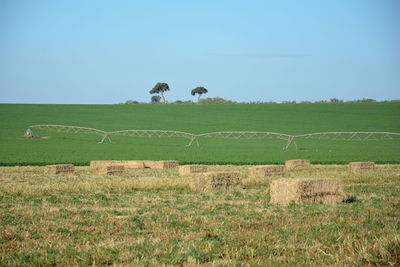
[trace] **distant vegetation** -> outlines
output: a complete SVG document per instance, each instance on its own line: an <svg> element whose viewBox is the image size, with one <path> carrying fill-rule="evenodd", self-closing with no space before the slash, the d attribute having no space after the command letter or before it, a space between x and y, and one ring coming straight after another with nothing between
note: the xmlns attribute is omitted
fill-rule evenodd
<svg viewBox="0 0 400 267"><path fill-rule="evenodd" d="M250 102L229 100L219 97L215 97L200 99L200 96L205 93L201 93L203 94L199 94L197 102L190 100L177 100L173 102L165 102L168 104L301 104L324 103L360 103L383 102L400 102L400 100L394 100L376 101L375 99L367 98L358 99L345 101L337 98L333 98L329 100L307 101L294 101L296 100L279 102L271 101L248 101ZM146 102L141 102L133 100L127 100L127 101L119 104L149 104ZM151 103L160 103L160 101L153 101L153 96L151 99Z"/></svg>
<svg viewBox="0 0 400 267"><path fill-rule="evenodd" d="M171 102L167 102L164 93L170 91L170 87L167 83L163 82L159 82L148 92L153 95L150 100L150 103L160 103L162 99L164 104L278 104L278 102L272 101L252 101L248 102L227 100L223 98L219 97L208 98L204 99L200 99L202 95L208 93L208 89L202 86L199 86L189 92L193 96L198 95L197 101L195 102L191 100L178 100ZM295 104L299 103L303 104L312 103L342 103L365 102L376 102L376 100L369 98L365 98L347 101L342 100L337 98L331 98L330 100L308 101L302 101L298 102L295 100L283 101L279 103L286 104ZM141 102L133 100L128 100L120 104L147 104L147 102ZM391 100L387 101L381 101L386 102L400 101L400 100Z"/></svg>
<svg viewBox="0 0 400 267"><path fill-rule="evenodd" d="M158 95L155 95L151 97L151 103L159 103L161 99L162 98Z"/></svg>

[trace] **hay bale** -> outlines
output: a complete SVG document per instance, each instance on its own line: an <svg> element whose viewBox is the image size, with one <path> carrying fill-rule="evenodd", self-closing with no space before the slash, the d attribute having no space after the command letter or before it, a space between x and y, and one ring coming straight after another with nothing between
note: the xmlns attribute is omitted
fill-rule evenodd
<svg viewBox="0 0 400 267"><path fill-rule="evenodd" d="M123 161L117 161L113 164L123 166L126 168L144 168L144 166L143 161L133 160L127 160Z"/></svg>
<svg viewBox="0 0 400 267"><path fill-rule="evenodd" d="M250 177L261 178L271 177L278 176L283 176L285 175L286 167L283 165L260 165L256 166L253 166L249 168L249 175Z"/></svg>
<svg viewBox="0 0 400 267"><path fill-rule="evenodd" d="M302 178L296 178L292 179L284 178L272 181L270 186L271 202L272 204L286 205L290 204L292 201L297 204L309 204L316 203L335 204L343 201L343 186L340 180L336 179L324 179Z"/></svg>
<svg viewBox="0 0 400 267"><path fill-rule="evenodd" d="M122 174L124 170L124 166L112 165L108 166L100 166L96 167L96 173L99 175L120 175Z"/></svg>
<svg viewBox="0 0 400 267"><path fill-rule="evenodd" d="M106 166L123 166L126 168L144 168L144 166L143 161L139 161L133 160L134 161L128 160L96 160L90 162L90 167L97 168L97 167Z"/></svg>
<svg viewBox="0 0 400 267"><path fill-rule="evenodd" d="M118 162L114 160L92 160L94 161L90 161L90 167L95 168L104 166L108 166L115 165L115 162Z"/></svg>
<svg viewBox="0 0 400 267"><path fill-rule="evenodd" d="M182 166L179 166L179 174L182 175L188 175L198 173L203 173L208 171L208 166L206 165L186 165Z"/></svg>
<svg viewBox="0 0 400 267"><path fill-rule="evenodd" d="M241 187L240 172L207 172L205 173L200 173L193 175L193 176L190 182L190 188L195 191L206 192L218 190L240 189Z"/></svg>
<svg viewBox="0 0 400 267"><path fill-rule="evenodd" d="M74 165L70 164L60 164L56 165L47 165L46 168L46 173L49 174L59 174L70 173L74 173L75 169L74 170Z"/></svg>
<svg viewBox="0 0 400 267"><path fill-rule="evenodd" d="M171 160L167 160L169 161L143 161L144 168L161 169L166 169L177 168L179 165L177 161Z"/></svg>
<svg viewBox="0 0 400 267"><path fill-rule="evenodd" d="M362 171L367 171L372 170L376 167L375 166L374 162L350 162L348 166L349 166L349 170L353 172Z"/></svg>
<svg viewBox="0 0 400 267"><path fill-rule="evenodd" d="M297 159L295 160L287 160L285 163L285 165L287 169L302 168L307 168L311 166L310 161L308 160L301 159Z"/></svg>

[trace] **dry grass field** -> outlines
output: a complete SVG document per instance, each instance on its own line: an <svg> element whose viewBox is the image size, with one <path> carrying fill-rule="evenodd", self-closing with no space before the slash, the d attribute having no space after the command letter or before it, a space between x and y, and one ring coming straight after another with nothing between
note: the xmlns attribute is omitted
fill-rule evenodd
<svg viewBox="0 0 400 267"><path fill-rule="evenodd" d="M91 167L75 167L75 174L56 175L46 174L44 167L0 167L0 266L99 265L157 266L164 265L204 266L271 265L310 265L314 266L333 265L370 265L391 266L400 265L400 165L377 165L373 171L350 173L346 165L314 165L308 169L296 169L288 171L286 177L338 178L343 181L347 201L337 205L291 205L282 207L270 204L269 184L273 178L248 178L248 166L208 166L211 171L239 171L243 178L243 189L202 193L192 191L189 187L189 176L180 177L177 170L129 169L121 176L99 176Z"/></svg>

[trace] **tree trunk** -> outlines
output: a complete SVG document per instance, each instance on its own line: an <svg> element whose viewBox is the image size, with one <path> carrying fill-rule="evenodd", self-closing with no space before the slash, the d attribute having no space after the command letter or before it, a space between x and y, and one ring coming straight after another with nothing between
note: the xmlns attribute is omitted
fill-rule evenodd
<svg viewBox="0 0 400 267"><path fill-rule="evenodd" d="M163 92L159 92L161 93L161 97L162 97L164 103L166 103L165 96L164 98Z"/></svg>

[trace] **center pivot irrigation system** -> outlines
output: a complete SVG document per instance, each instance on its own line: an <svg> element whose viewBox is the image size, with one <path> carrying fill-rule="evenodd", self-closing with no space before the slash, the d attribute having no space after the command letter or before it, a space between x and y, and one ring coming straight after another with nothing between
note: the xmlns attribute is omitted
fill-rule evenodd
<svg viewBox="0 0 400 267"><path fill-rule="evenodd" d="M181 138L185 138L189 140L187 146L191 146L195 141L198 147L199 145L198 138L241 139L245 139L249 140L254 139L278 139L286 141L286 146L282 149L287 150L292 144L296 150L299 149L295 141L300 138L307 139L329 140L350 141L363 141L400 139L400 133L388 132L324 132L295 135L271 132L255 131L228 131L214 132L199 134L194 134L185 132L169 130L127 130L113 131L109 132L93 128L76 126L54 125L32 125L28 127L23 138L34 138L33 129L64 133L83 134L92 134L99 135L103 138L97 143L102 144L106 142L112 143L110 136L115 135L123 136L140 137L167 138L171 138L176 137Z"/></svg>

